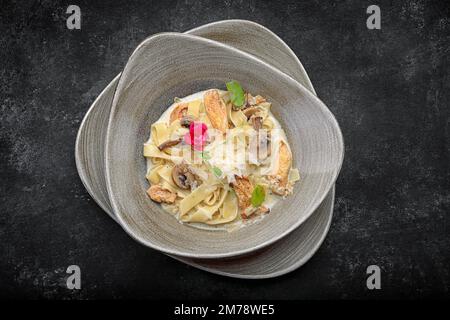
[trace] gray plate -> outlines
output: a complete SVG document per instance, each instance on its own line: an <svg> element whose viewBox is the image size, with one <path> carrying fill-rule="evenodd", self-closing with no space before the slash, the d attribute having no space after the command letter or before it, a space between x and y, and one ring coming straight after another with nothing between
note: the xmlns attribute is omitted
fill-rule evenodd
<svg viewBox="0 0 450 320"><path fill-rule="evenodd" d="M332 217L334 197L334 186L320 206L307 221L287 236L275 243L263 249L244 256L221 259L194 259L171 256L176 259L193 266L211 272L232 277L247 278L266 278L278 276L294 270L306 262L319 248L328 231ZM205 25L185 33L204 37L230 45L247 52L272 65L294 78L315 94L311 83L299 60L281 39L267 29L253 22L238 20L227 20ZM113 219L117 221L112 209L106 187L104 161L104 152L105 138L112 101L118 78L117 76L105 89L94 102L88 111L80 127L76 143L76 158L77 168L83 183L88 191L94 199ZM234 30L239 30L238 35Z"/></svg>

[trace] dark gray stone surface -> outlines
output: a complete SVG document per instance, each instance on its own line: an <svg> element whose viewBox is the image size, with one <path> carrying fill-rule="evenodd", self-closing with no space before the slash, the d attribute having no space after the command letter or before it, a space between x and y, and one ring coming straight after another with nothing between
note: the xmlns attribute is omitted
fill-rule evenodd
<svg viewBox="0 0 450 320"><path fill-rule="evenodd" d="M449 4L445 1L376 1L382 12L382 30L366 29L366 8L373 2L355 1L307 1L303 2L247 1L78 1L32 1L2 2L0 9L0 75L0 163L0 297L85 299L100 298L276 298L280 299L449 297L450 277L450 157L449 63L450 21ZM301 269L280 278L261 281L247 281L225 278L194 269L136 243L105 215L89 196L79 180L74 163L74 142L81 119L95 98L120 70L137 44L151 34L162 31L183 31L209 22L230 18L240 18L256 21L271 29L287 42L303 62L319 95L336 116L342 127L346 145L346 158L338 181L335 215L329 235L316 255ZM65 287L65 270L69 264L78 264L82 271L82 290L72 292ZM67 31L65 10L70 3L80 5L82 12L82 31ZM376 264L382 268L382 289L377 291L366 290L366 266Z"/></svg>

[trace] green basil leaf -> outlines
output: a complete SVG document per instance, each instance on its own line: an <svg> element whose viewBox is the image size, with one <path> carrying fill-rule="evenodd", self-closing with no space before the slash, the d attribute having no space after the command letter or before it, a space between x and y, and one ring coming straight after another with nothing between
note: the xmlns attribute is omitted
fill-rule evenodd
<svg viewBox="0 0 450 320"><path fill-rule="evenodd" d="M263 186L259 185L257 185L254 189L252 193L251 199L251 203L253 207L258 207L264 202L265 198L265 190Z"/></svg>
<svg viewBox="0 0 450 320"><path fill-rule="evenodd" d="M219 178L222 176L222 172L221 169L215 166L213 166L212 169L213 172L216 177Z"/></svg>
<svg viewBox="0 0 450 320"><path fill-rule="evenodd" d="M245 100L244 91L238 81L233 80L231 81L226 83L227 90L231 93L230 99L234 106L241 107L244 105Z"/></svg>

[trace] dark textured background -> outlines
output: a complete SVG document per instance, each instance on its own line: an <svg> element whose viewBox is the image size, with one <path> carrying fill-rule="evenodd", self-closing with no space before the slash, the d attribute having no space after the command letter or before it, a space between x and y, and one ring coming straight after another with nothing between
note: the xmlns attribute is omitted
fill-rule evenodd
<svg viewBox="0 0 450 320"><path fill-rule="evenodd" d="M267 298L394 298L449 297L450 279L450 156L449 66L450 20L449 4L444 1L308 1L302 2L248 1L102 1L66 1L1 1L0 40L0 104L0 178L0 297L53 298L220 298L250 299ZM159 31L182 31L210 22L229 18L249 19L261 23L282 37L301 59L319 95L336 116L342 127L346 145L346 157L337 185L335 216L328 236L317 254L302 268L281 278L259 281L245 281L216 276L184 265L134 242L90 198L77 175L74 160L74 142L80 122L93 100L121 69L134 48L146 37ZM382 291L368 291L365 286L366 266L377 263L382 269ZM82 271L82 291L70 291L65 286L65 270L69 264L78 264ZM82 31L66 29L66 9L69 4L80 5L82 13ZM375 3L382 8L382 30L366 29L366 7Z"/></svg>

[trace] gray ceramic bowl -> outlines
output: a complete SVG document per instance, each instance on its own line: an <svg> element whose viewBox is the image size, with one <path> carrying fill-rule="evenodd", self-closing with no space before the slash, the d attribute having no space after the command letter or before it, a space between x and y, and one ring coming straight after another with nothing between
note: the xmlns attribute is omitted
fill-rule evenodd
<svg viewBox="0 0 450 320"><path fill-rule="evenodd" d="M134 238L145 245L168 253L186 257L213 258L234 256L250 252L266 246L283 237L300 225L319 206L336 179L343 160L343 139L338 125L332 114L320 100L297 82L277 69L248 54L226 45L213 41L189 35L165 33L153 36L144 41L131 56L121 76L115 93L108 128L105 158L107 187L113 209L123 228ZM303 179L294 187L294 194L276 206L269 216L258 223L232 233L199 230L179 223L175 218L165 212L148 198L145 192L148 186L145 177L145 161L142 155L142 143L148 139L150 124L157 120L175 96L182 96L212 87L221 87L230 79L235 79L244 84L246 89L267 97L273 104L273 111L284 127L294 155L294 163L301 173Z"/></svg>
<svg viewBox="0 0 450 320"><path fill-rule="evenodd" d="M248 279L270 278L283 275L296 269L308 261L319 248L329 229L333 213L334 191L334 185L324 200L315 212L303 223L288 235L271 245L246 255L228 258L216 259L198 259L174 256L169 256L194 267L210 272L226 276ZM308 75L297 57L289 47L275 34L263 26L251 21L243 20L224 20L207 24L185 32L227 44L251 54L289 75L315 94L314 89ZM93 198L115 222L117 218L112 210L106 187L104 152L107 128L112 102L119 79L118 75L100 94L89 109L80 125L75 148L75 157L78 171L81 179L86 188Z"/></svg>

